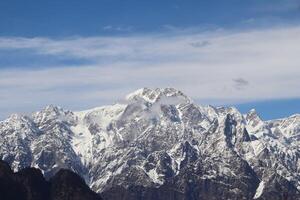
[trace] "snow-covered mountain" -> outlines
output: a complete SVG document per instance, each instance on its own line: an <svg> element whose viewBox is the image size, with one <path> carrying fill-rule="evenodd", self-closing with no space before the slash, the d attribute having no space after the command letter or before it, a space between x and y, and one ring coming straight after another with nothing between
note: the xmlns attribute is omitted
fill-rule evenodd
<svg viewBox="0 0 300 200"><path fill-rule="evenodd" d="M19 170L27 166L40 168L46 177L50 177L61 168L68 168L81 175L95 192L100 192L112 199L118 199L116 191L126 199L126 195L131 195L129 199L141 192L150 199L154 193L159 194L157 199L267 199L282 199L300 199L299 191L300 187L300 115L295 115L282 119L267 121L263 121L254 109L244 116L234 107L224 107L199 106L181 92L173 88L157 89L143 88L127 96L125 100L117 104L95 108L90 110L78 112L67 111L59 107L49 106L43 110L28 116L13 115L0 123L0 158L8 162L14 170ZM125 188L126 192L119 188Z"/></svg>

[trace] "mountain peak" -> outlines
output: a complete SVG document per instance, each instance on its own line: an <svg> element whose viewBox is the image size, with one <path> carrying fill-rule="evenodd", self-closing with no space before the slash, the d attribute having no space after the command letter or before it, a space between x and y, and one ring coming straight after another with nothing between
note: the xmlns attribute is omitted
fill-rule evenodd
<svg viewBox="0 0 300 200"><path fill-rule="evenodd" d="M252 108L248 113L252 113L256 114L257 113L256 109Z"/></svg>
<svg viewBox="0 0 300 200"><path fill-rule="evenodd" d="M23 115L19 114L15 114L17 113L10 115L8 118L8 120L17 121L22 121L26 119L27 118Z"/></svg>
<svg viewBox="0 0 300 200"><path fill-rule="evenodd" d="M262 121L259 115L255 109L251 109L246 115L246 120L257 120Z"/></svg>
<svg viewBox="0 0 300 200"><path fill-rule="evenodd" d="M67 122L69 123L74 121L74 119L73 112L66 110L58 106L50 105L48 105L42 110L33 114L32 116L34 121L39 124L44 123L48 123L48 120L62 121Z"/></svg>
<svg viewBox="0 0 300 200"><path fill-rule="evenodd" d="M45 112L57 113L57 114L64 111L63 110L61 107L50 104L51 105L47 105L43 110Z"/></svg>
<svg viewBox="0 0 300 200"><path fill-rule="evenodd" d="M128 100L137 100L142 99L148 102L152 103L156 102L161 99L167 97L177 97L185 100L186 101L190 101L190 99L182 92L181 91L174 88L156 88L152 89L145 87L140 89L139 89L132 93L126 96L127 101Z"/></svg>

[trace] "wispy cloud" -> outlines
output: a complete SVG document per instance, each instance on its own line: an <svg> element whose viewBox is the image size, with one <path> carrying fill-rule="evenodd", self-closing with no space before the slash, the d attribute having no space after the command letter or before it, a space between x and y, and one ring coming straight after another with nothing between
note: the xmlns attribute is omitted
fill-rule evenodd
<svg viewBox="0 0 300 200"><path fill-rule="evenodd" d="M197 101L208 103L208 99L218 103L235 102L241 102L257 100L300 97L300 84L299 80L300 72L300 60L299 56L300 48L300 27L287 27L285 28L272 28L261 30L227 32L218 30L213 32L170 32L163 34L136 35L125 37L79 37L59 39L43 38L0 38L0 50L13 52L21 49L30 50L34 56L47 55L89 60L91 64L84 63L78 66L66 65L69 67L55 66L38 69L25 68L17 69L0 68L0 117L12 112L34 110L51 103L61 105L71 109L81 109L113 102L124 97L127 93L141 87L173 87L178 88ZM44 59L39 65L48 65Z"/></svg>
<svg viewBox="0 0 300 200"><path fill-rule="evenodd" d="M238 79L233 79L234 85L235 88L239 90L243 89L250 83L248 81L242 78L236 78Z"/></svg>
<svg viewBox="0 0 300 200"><path fill-rule="evenodd" d="M210 42L208 41L198 41L190 43L190 45L196 48L201 48L206 46L210 44Z"/></svg>
<svg viewBox="0 0 300 200"><path fill-rule="evenodd" d="M112 31L125 32L129 32L133 30L135 28L132 26L119 26L107 25L103 27L103 30L106 31Z"/></svg>

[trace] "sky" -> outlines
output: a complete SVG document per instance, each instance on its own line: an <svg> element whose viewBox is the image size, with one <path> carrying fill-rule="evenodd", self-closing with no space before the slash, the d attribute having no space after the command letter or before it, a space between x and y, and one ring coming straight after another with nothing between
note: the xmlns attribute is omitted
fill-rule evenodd
<svg viewBox="0 0 300 200"><path fill-rule="evenodd" d="M208 1L190 0L150 0L94 0L78 1L54 0L50 1L32 0L21 1L13 0L0 0L0 119L4 119L13 113L28 113L39 110L49 104L58 105L70 110L81 110L103 105L116 103L135 90L144 87L174 87L184 92L198 104L220 106L235 106L244 113L254 107L264 120L284 117L300 112L300 0L226 0L212 0Z"/></svg>

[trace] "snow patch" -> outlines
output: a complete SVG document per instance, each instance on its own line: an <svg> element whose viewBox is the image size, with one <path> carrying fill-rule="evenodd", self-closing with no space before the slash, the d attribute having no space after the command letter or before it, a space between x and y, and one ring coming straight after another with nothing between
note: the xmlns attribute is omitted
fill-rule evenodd
<svg viewBox="0 0 300 200"><path fill-rule="evenodd" d="M262 194L265 186L265 182L263 181L262 180L259 184L258 189L257 187L256 192L253 199L255 199L259 198Z"/></svg>
<svg viewBox="0 0 300 200"><path fill-rule="evenodd" d="M159 184L160 185L164 183L162 182L164 181L160 180L160 177L158 173L157 175L156 168L149 170L149 172L147 173L150 178L151 178L153 182Z"/></svg>

